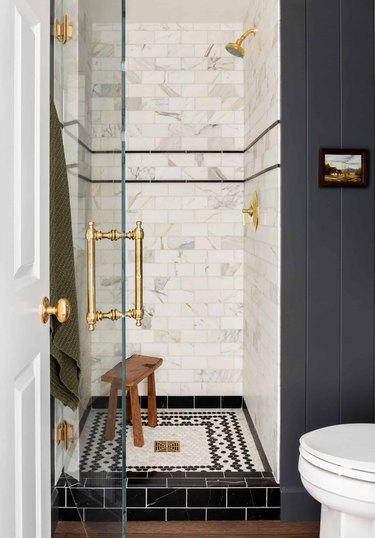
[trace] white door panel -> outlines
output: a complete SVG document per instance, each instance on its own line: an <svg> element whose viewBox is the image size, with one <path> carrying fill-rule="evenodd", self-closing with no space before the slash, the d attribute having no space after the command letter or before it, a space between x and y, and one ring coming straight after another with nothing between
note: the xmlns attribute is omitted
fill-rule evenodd
<svg viewBox="0 0 375 538"><path fill-rule="evenodd" d="M4 486L0 489L0 535L12 538L50 538L49 387L49 326L40 324L39 315L39 303L49 290L48 268L49 218L48 213L49 109L49 0L1 0L0 15L0 71L1 75L0 94L0 168L1 180L0 203L0 231L1 235L0 274L1 305L0 310L0 414L1 418L0 439L0 470Z"/></svg>

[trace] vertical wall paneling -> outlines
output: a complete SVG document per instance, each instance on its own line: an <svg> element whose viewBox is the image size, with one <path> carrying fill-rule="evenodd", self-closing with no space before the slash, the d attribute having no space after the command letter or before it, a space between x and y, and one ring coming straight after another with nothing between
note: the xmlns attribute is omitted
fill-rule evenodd
<svg viewBox="0 0 375 538"><path fill-rule="evenodd" d="M337 423L339 419L339 367L340 307L340 236L341 194L339 189L319 189L318 184L318 159L320 147L338 147L340 143L340 33L339 28L340 0L308 0L306 4L307 8L307 76L308 83L307 126L308 145L307 150L308 227L307 242L307 261L308 303L307 307L308 323L306 364L307 368L306 388L307 392L307 407L306 424L307 430L313 430L320 426Z"/></svg>
<svg viewBox="0 0 375 538"><path fill-rule="evenodd" d="M289 513L295 504L294 498L302 492L296 463L298 452L298 439L301 433L305 431L305 392L306 362L307 290L307 214L306 210L307 198L307 182L302 179L306 177L307 145L307 121L306 54L305 1L295 0L282 0L281 5L281 123L282 127L281 148L282 173L281 178L281 257L282 270L281 291L281 385L280 464L280 477L282 488L283 511ZM286 76L287 72L293 74L293 82ZM291 171L286 175L285 170Z"/></svg>
<svg viewBox="0 0 375 538"><path fill-rule="evenodd" d="M301 519L318 517L317 504L304 492L298 473L298 438L306 431L341 422L373 422L374 416L374 189L373 165L374 153L374 6L372 0L364 0L360 5L354 0L281 0L282 154L282 293L281 310L282 322L281 345L281 459L282 519ZM318 189L318 163L319 147L367 147L370 151L370 186L366 189Z"/></svg>
<svg viewBox="0 0 375 538"><path fill-rule="evenodd" d="M342 190L342 304L341 409L341 422L373 421L374 325L374 194L375 186L373 180L374 153L371 153L370 168L371 179L368 189ZM363 147L371 150L374 146L374 4L372 0L364 0L359 10L357 3L346 0L342 0L342 36L355 35L355 47L351 39L342 39L342 132L343 146Z"/></svg>

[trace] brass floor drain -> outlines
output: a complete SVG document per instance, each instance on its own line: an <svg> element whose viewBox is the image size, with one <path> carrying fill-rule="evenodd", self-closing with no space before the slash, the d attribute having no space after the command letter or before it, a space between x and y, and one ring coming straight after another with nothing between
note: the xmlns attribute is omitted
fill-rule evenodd
<svg viewBox="0 0 375 538"><path fill-rule="evenodd" d="M155 441L154 444L154 452L180 452L180 441Z"/></svg>

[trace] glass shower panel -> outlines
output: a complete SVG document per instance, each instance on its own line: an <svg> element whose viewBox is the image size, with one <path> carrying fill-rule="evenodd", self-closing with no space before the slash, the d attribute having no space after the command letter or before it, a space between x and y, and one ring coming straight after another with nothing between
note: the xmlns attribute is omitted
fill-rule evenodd
<svg viewBox="0 0 375 538"><path fill-rule="evenodd" d="M121 0L121 9L122 13L121 22L121 158L121 183L122 187L121 208L121 218L122 230L126 230L126 145L126 141L125 137L126 127L126 74L125 70L126 50L126 0ZM121 429L122 455L122 538L126 538L126 525L127 521L126 512L126 491L125 487L126 483L126 424ZM123 317L121 322L122 338L122 417L126 417L126 369L125 365L126 355L126 317ZM124 237L121 245L122 289L122 312L126 312L127 307L126 296L126 242Z"/></svg>
<svg viewBox="0 0 375 538"><path fill-rule="evenodd" d="M56 397L54 401L54 425L55 435L53 484L58 495L53 505L58 508L59 521L79 521L88 537L93 532L97 533L104 524L112 531L121 535L122 507L122 414L120 393L125 332L125 320L101 319L101 312L125 312L123 285L125 274L123 239L103 238L95 241L95 279L88 278L89 266L87 232L90 222L94 223L90 229L105 232L115 229L122 231L125 220L123 186L125 180L122 153L121 133L123 129L122 60L123 51L122 28L123 9L121 0L54 0L53 19L62 21L66 14L72 29L72 38L63 42L54 37L51 47L53 58L51 77L51 91L61 125L69 189L80 348L79 363L79 385L76 404L66 405ZM90 331L86 318L88 310L88 291L96 294L95 322ZM113 392L111 413L109 403L111 373L117 367L119 385ZM96 289L88 286L94 282Z"/></svg>
<svg viewBox="0 0 375 538"><path fill-rule="evenodd" d="M277 410L278 228L278 161L262 169L270 147L275 149L272 158L278 159L278 1L248 2L236 10L221 2L202 2L204 9L196 10L192 2L163 1L158 3L127 0L126 27L126 171L126 204L127 230L142 220L144 231L144 317L141 331L130 321L126 328L126 357L139 356L149 366L159 361L156 373L157 413L154 407L155 383L139 382L142 425L132 409L126 444L127 486L138 488L126 512L130 521L278 518L278 507L265 505L270 485L278 495L278 487L265 453L274 455L277 423L269 420L264 402L274 401ZM134 246L127 243L127 303L134 301ZM259 226L242 225L242 210L259 198ZM249 487L257 487L258 503L249 508L246 500ZM233 55L233 43L241 42L247 54ZM127 382L130 386L129 360ZM268 384L268 372L274 380ZM267 220L272 213L274 221Z"/></svg>

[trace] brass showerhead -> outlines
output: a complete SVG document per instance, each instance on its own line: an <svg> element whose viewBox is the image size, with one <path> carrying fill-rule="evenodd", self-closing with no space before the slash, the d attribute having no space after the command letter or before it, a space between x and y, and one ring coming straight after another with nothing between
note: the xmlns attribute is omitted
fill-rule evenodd
<svg viewBox="0 0 375 538"><path fill-rule="evenodd" d="M257 31L257 29L255 25L248 30L238 39L237 39L235 43L230 42L226 44L225 49L231 54L237 57L239 57L243 58L245 53L245 49L242 46L243 41L249 36L251 35L255 36Z"/></svg>

